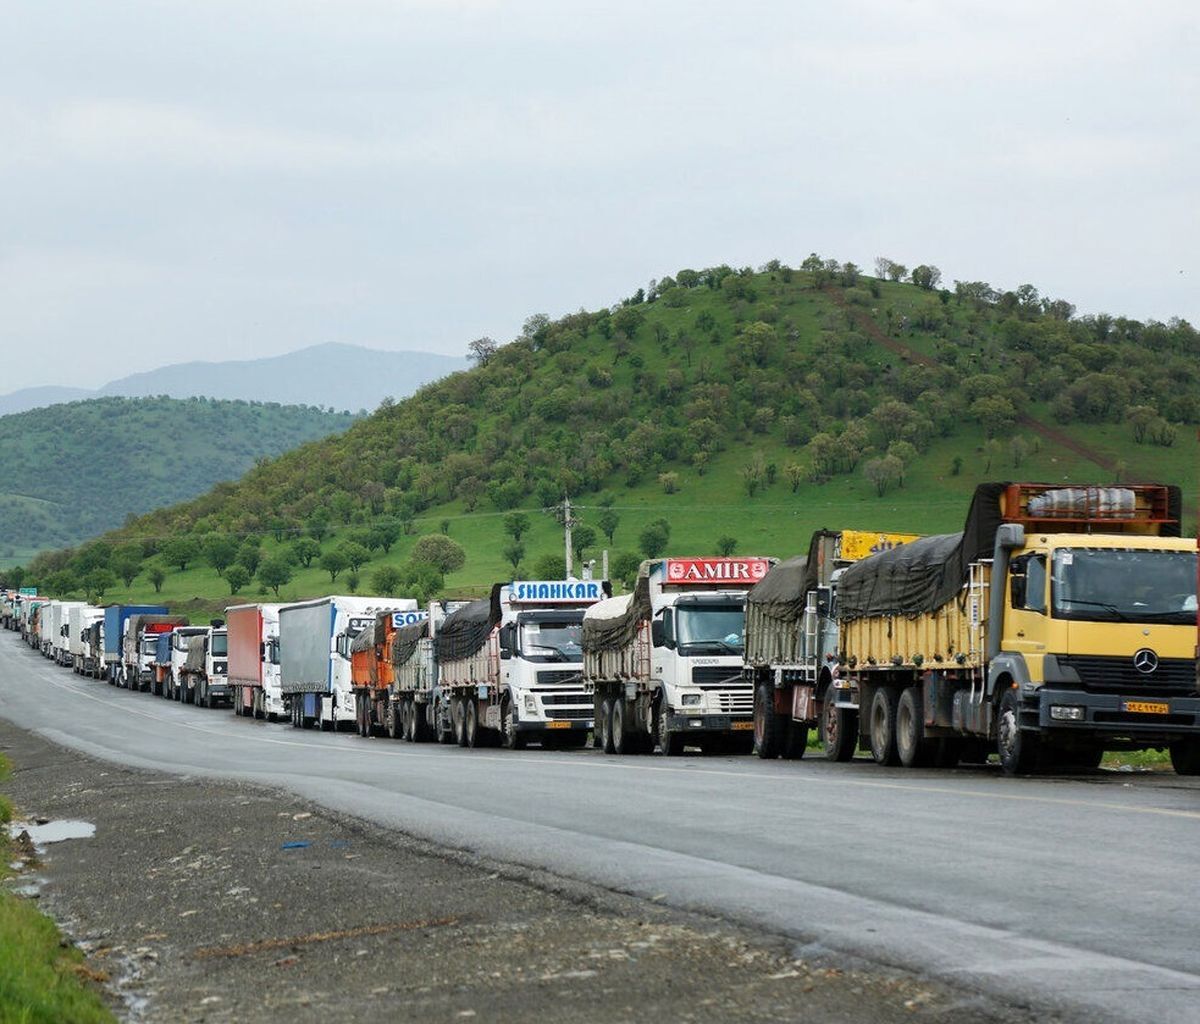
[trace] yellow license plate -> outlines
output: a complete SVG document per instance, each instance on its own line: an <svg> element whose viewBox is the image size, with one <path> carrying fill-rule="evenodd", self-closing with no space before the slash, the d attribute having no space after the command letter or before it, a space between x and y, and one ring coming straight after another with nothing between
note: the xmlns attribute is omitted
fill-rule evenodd
<svg viewBox="0 0 1200 1024"><path fill-rule="evenodd" d="M1135 701L1128 701L1123 703L1123 710L1128 713L1143 714L1159 714L1164 715L1169 714L1169 703L1165 702Z"/></svg>
<svg viewBox="0 0 1200 1024"><path fill-rule="evenodd" d="M748 731L753 730L754 726L753 721L739 721L731 724L731 730L736 731Z"/></svg>
<svg viewBox="0 0 1200 1024"><path fill-rule="evenodd" d="M546 729L571 729L571 723L567 721L551 721L546 724Z"/></svg>

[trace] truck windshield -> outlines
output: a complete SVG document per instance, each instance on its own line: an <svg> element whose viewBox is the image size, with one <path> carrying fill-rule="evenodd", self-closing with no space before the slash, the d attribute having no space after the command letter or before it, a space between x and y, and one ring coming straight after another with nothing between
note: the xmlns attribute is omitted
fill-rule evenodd
<svg viewBox="0 0 1200 1024"><path fill-rule="evenodd" d="M228 641L227 634L223 633L214 633L211 637L211 641L210 650L212 655L216 657L226 657L228 653Z"/></svg>
<svg viewBox="0 0 1200 1024"><path fill-rule="evenodd" d="M676 639L681 653L718 652L740 654L744 646L744 608L739 604L724 605L681 605L676 608Z"/></svg>
<svg viewBox="0 0 1200 1024"><path fill-rule="evenodd" d="M152 654L156 653L157 647L157 636L153 635L143 637L141 651L145 654Z"/></svg>
<svg viewBox="0 0 1200 1024"><path fill-rule="evenodd" d="M581 638L582 634L582 622L527 622L520 625L520 652L522 657L537 661L578 662L582 660Z"/></svg>
<svg viewBox="0 0 1200 1024"><path fill-rule="evenodd" d="M1053 615L1057 618L1088 621L1149 622L1190 625L1196 622L1197 604L1196 585L1197 561L1196 552L1122 549L1076 549L1059 549L1054 556L1052 582Z"/></svg>

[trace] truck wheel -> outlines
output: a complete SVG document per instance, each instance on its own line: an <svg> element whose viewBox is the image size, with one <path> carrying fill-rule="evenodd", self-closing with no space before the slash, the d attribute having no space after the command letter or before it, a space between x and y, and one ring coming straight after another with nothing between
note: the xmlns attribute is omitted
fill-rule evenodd
<svg viewBox="0 0 1200 1024"><path fill-rule="evenodd" d="M788 724L785 743L783 747L782 756L785 760L797 760L802 759L807 748L810 728L803 723L792 720ZM744 752L735 747L740 742L736 733L730 739L736 753Z"/></svg>
<svg viewBox="0 0 1200 1024"><path fill-rule="evenodd" d="M600 702L594 726L594 746L607 754L613 754L612 746L611 721L613 702L611 698L603 698Z"/></svg>
<svg viewBox="0 0 1200 1024"><path fill-rule="evenodd" d="M521 750L525 748L524 736L516 729L516 717L511 699L506 699L502 707L502 740L504 748L512 750Z"/></svg>
<svg viewBox="0 0 1200 1024"><path fill-rule="evenodd" d="M753 751L758 757L764 759L773 759L782 755L787 741L788 719L774 711L774 686L769 682L761 682L755 690L754 711Z"/></svg>
<svg viewBox="0 0 1200 1024"><path fill-rule="evenodd" d="M1029 731L1023 731L1020 727L1019 703L1015 690L1009 689L1003 693L998 714L996 739L999 758L1004 771L1007 775L1028 774L1037 769L1040 759L1040 737Z"/></svg>
<svg viewBox="0 0 1200 1024"><path fill-rule="evenodd" d="M909 768L930 766L936 754L937 741L924 737L923 702L917 688L914 684L906 688L900 696L896 709L895 726L897 754L901 764Z"/></svg>
<svg viewBox="0 0 1200 1024"><path fill-rule="evenodd" d="M634 741L629 727L627 706L625 700L617 699L612 702L609 729L609 742L612 754L625 755L633 753Z"/></svg>
<svg viewBox="0 0 1200 1024"><path fill-rule="evenodd" d="M871 751L876 763L885 766L895 766L899 761L895 729L897 705L897 695L891 687L881 686L876 689L871 702L869 726L869 735Z"/></svg>
<svg viewBox="0 0 1200 1024"><path fill-rule="evenodd" d="M662 756L681 756L684 748L684 738L682 734L669 728L668 721L669 709L661 706L657 716L657 737L659 752Z"/></svg>
<svg viewBox="0 0 1200 1024"><path fill-rule="evenodd" d="M482 745L478 720L478 712L477 703L474 699L465 701L463 733L463 746L469 748L475 748Z"/></svg>
<svg viewBox="0 0 1200 1024"><path fill-rule="evenodd" d="M851 761L858 746L858 716L855 710L844 708L839 708L827 694L821 717L820 730L826 760L841 762Z"/></svg>
<svg viewBox="0 0 1200 1024"><path fill-rule="evenodd" d="M1170 757L1173 768L1177 775L1186 776L1193 776L1200 775L1200 740L1192 738L1175 741L1170 746Z"/></svg>

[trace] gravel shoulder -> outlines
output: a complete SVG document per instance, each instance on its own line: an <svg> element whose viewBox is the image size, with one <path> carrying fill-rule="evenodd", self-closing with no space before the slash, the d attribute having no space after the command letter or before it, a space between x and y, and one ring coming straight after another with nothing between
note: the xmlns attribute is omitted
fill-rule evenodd
<svg viewBox="0 0 1200 1024"><path fill-rule="evenodd" d="M541 1018L557 1021L787 1021L840 1022L953 1021L957 1024L1051 1021L1045 1014L998 1005L919 977L842 957L601 889L452 852L261 788L115 767L60 747L0 720L0 748L13 760L14 774L4 788L20 816L88 820L96 825L95 837L47 845L35 872L41 905L87 954L90 969L103 981L120 1016L133 1021L511 1021Z"/></svg>

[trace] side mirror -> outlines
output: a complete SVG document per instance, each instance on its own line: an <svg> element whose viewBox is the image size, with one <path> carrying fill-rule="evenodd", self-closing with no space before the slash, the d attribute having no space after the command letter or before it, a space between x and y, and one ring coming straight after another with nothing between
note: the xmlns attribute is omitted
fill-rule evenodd
<svg viewBox="0 0 1200 1024"><path fill-rule="evenodd" d="M511 623L501 627L499 637L500 657L505 660L511 659L515 651L517 635L517 628L515 623Z"/></svg>

